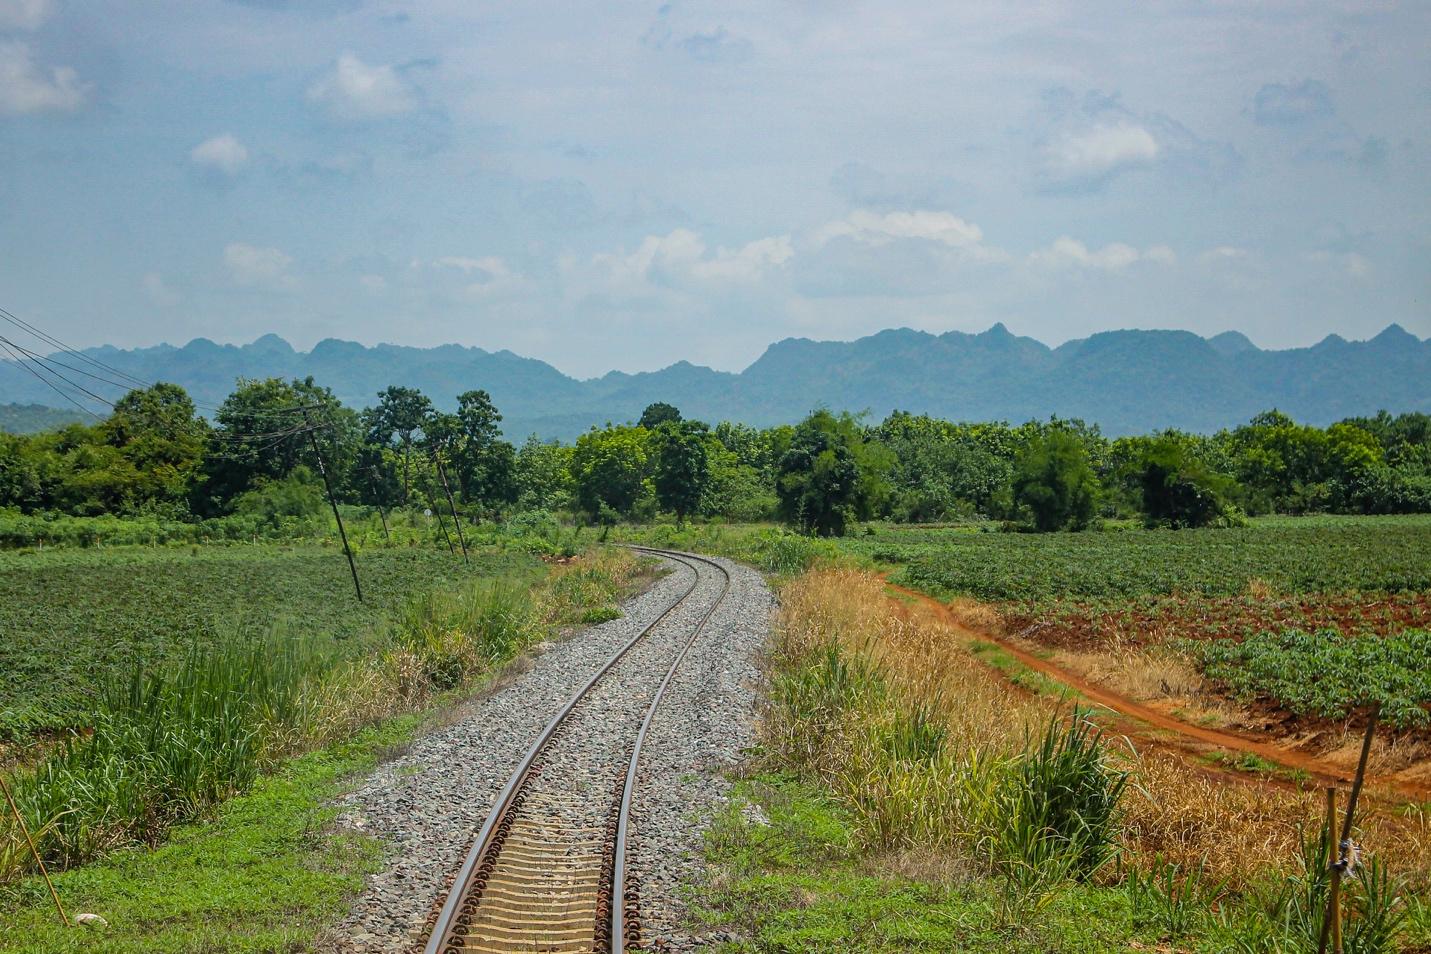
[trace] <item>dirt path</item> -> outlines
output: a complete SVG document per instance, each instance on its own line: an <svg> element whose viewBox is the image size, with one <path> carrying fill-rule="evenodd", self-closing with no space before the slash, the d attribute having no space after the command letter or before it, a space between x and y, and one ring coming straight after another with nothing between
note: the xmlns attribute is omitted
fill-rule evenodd
<svg viewBox="0 0 1431 954"><path fill-rule="evenodd" d="M1304 773L1322 785L1349 785L1351 777L1343 766L1287 747L1239 733L1191 724L1101 686L1051 661L1034 654L1006 637L971 626L956 617L949 607L927 594L885 580L888 588L912 600L938 618L940 622L968 636L995 644L1023 665L1073 689L1083 697L1124 717L1130 724L1119 727L1141 742L1173 748L1198 758L1221 750L1253 755L1285 769ZM1431 784L1397 775L1369 775L1368 785L1387 793L1419 801L1431 800ZM1292 784L1284 779L1260 777L1260 781ZM1240 773L1218 772L1245 779L1250 777Z"/></svg>

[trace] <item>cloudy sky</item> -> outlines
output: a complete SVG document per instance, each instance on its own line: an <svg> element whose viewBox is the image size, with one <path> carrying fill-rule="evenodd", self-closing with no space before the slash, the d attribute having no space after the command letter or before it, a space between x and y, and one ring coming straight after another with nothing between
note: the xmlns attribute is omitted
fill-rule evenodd
<svg viewBox="0 0 1431 954"><path fill-rule="evenodd" d="M1173 2L735 0L723 3L480 3L473 0L0 0L0 305L76 345L248 340L273 330L303 348L327 336L422 345L456 342L538 356L575 375L654 368L681 358L738 370L782 337L851 338L890 326L978 331L997 321L1052 344L1107 328L1240 329L1265 348L1310 344L1329 333L1366 338L1394 320L1421 337L1431 335L1431 3L1370 0Z"/></svg>

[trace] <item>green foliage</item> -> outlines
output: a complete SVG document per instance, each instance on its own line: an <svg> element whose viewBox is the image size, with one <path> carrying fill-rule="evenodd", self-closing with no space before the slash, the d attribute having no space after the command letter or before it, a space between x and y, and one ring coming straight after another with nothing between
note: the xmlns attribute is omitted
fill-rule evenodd
<svg viewBox="0 0 1431 954"><path fill-rule="evenodd" d="M506 581L481 581L457 589L427 590L411 597L398 613L395 630L397 643L414 654L422 666L424 680L439 690L452 689L524 647L536 633L535 612L526 588Z"/></svg>
<svg viewBox="0 0 1431 954"><path fill-rule="evenodd" d="M1053 865L1085 880L1112 858L1117 850L1118 804L1128 780L1128 773L1112 769L1107 763L1100 731L1077 706L1066 722L1059 713L1051 720L1038 744L1027 748L1019 758L1001 799L1002 822L998 852L1003 863L1035 869Z"/></svg>
<svg viewBox="0 0 1431 954"><path fill-rule="evenodd" d="M78 411L53 408L38 404L2 403L0 407L0 432L12 434L28 434L58 429L70 424L82 422L86 417Z"/></svg>
<svg viewBox="0 0 1431 954"><path fill-rule="evenodd" d="M777 467L776 488L781 518L804 531L824 536L842 536L851 521L869 516L884 492L883 474L887 461L877 448L866 443L855 418L846 413L836 416L825 409L811 414L794 429L789 447L780 458Z"/></svg>
<svg viewBox="0 0 1431 954"><path fill-rule="evenodd" d="M1262 633L1240 641L1228 640L1186 641L1186 649L1197 658L1208 676L1224 684L1243 701L1268 697L1296 714L1344 720L1355 707L1381 701L1384 722L1404 729L1431 726L1431 630L1405 630L1389 636L1346 636L1333 629L1312 633L1289 630Z"/></svg>
<svg viewBox="0 0 1431 954"><path fill-rule="evenodd" d="M117 852L90 865L54 874L56 887L67 902L82 899L85 910L103 913L110 925L103 934L58 925L48 891L37 875L16 883L0 895L0 952L7 954L79 954L102 950L111 954L192 954L197 951L260 954L297 947L347 910L350 897L380 862L381 847L376 840L337 834L329 829L348 779L371 770L386 753L412 739L417 719L402 717L286 764L279 773L258 780L251 791L216 808L212 821L177 827L166 845Z"/></svg>
<svg viewBox="0 0 1431 954"><path fill-rule="evenodd" d="M652 433L653 457L652 483L660 506L676 515L679 523L698 509L704 500L710 485L711 471L707 441L708 430L704 424L674 420L660 423Z"/></svg>
<svg viewBox="0 0 1431 954"><path fill-rule="evenodd" d="M991 601L1031 601L1045 606L1059 600L1123 600L1170 594L1237 595L1256 578L1285 593L1411 591L1431 589L1431 564L1424 557L1431 545L1431 520L1425 517L1339 518L1326 517L1255 521L1242 529L1144 530L1044 536L933 529L891 529L841 542L841 549L903 566L896 580L931 592L964 595Z"/></svg>
<svg viewBox="0 0 1431 954"><path fill-rule="evenodd" d="M1060 429L1055 429L1031 441L1016 463L1012 487L1014 502L1031 515L1033 527L1040 532L1085 529L1092 519L1099 491L1098 481L1090 465L1086 448L1075 435Z"/></svg>
<svg viewBox="0 0 1431 954"><path fill-rule="evenodd" d="M259 517L275 526L280 526L283 518L311 518L322 514L327 506L322 486L317 477L304 466L300 465L282 479L272 480L261 479L233 501L232 508L235 515Z"/></svg>
<svg viewBox="0 0 1431 954"><path fill-rule="evenodd" d="M1214 473L1193 455L1185 442L1174 435L1166 435L1149 442L1143 450L1139 477L1142 493L1142 507L1146 522L1151 526L1167 526L1173 528L1208 526L1226 514L1229 506L1227 498L1232 489L1232 482L1228 477Z"/></svg>
<svg viewBox="0 0 1431 954"><path fill-rule="evenodd" d="M650 456L649 432L642 427L619 426L598 430L594 429L578 438L570 460L570 470L578 501L583 510L594 516L599 514L603 506L620 515L630 514L645 490Z"/></svg>
<svg viewBox="0 0 1431 954"><path fill-rule="evenodd" d="M663 402L655 402L645 408L638 422L637 426L650 430L654 430L664 424L674 424L682 422L682 416L679 410L673 405Z"/></svg>
<svg viewBox="0 0 1431 954"><path fill-rule="evenodd" d="M207 648L231 641L236 634L248 639L262 638L277 619L331 651L352 657L379 644L387 615L405 603L412 591L449 586L477 576L535 569L536 561L516 553L479 554L470 568L445 552L417 548L364 550L357 556L366 602L355 603L345 561L336 548L250 546L229 548L65 550L0 555L0 670L8 675L0 685L0 737L86 724L97 684L140 663L153 667L180 664L195 643Z"/></svg>

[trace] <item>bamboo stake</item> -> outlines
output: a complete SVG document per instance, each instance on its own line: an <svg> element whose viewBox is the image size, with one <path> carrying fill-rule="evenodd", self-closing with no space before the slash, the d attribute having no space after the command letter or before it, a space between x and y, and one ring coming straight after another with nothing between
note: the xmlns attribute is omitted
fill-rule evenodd
<svg viewBox="0 0 1431 954"><path fill-rule="evenodd" d="M1320 932L1318 947L1319 954L1326 954L1327 944L1335 929L1336 938L1335 954L1342 954L1340 923L1340 894L1342 880L1348 866L1355 809L1364 781L1371 743L1380 712L1381 704L1376 702L1370 714L1348 803L1337 848L1337 861L1331 866L1328 904Z"/></svg>
<svg viewBox="0 0 1431 954"><path fill-rule="evenodd" d="M2 774L0 777L0 787L19 826L30 850L48 887L60 918L65 927L70 927L71 923L63 908L61 900L35 844L23 817Z"/></svg>

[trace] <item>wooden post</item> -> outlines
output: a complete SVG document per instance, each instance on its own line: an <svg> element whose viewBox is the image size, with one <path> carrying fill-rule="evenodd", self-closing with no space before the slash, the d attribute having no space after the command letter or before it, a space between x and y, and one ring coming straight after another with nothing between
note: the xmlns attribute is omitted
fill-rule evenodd
<svg viewBox="0 0 1431 954"><path fill-rule="evenodd" d="M353 554L349 546L343 522L334 497L331 485L315 435L307 409L303 411L305 423L309 425L308 434L312 448L339 531L343 549L349 565L357 599L363 603L363 598Z"/></svg>
<svg viewBox="0 0 1431 954"><path fill-rule="evenodd" d="M440 508L437 504L433 496L431 488L431 480L427 481L427 498L429 502L429 508L438 521L440 529L450 552L455 555L456 551L451 542L451 538L446 529L441 513Z"/></svg>
<svg viewBox="0 0 1431 954"><path fill-rule="evenodd" d="M35 844L23 817L2 774L0 777L0 787L44 879L48 887L62 923L67 927L72 925L63 908L61 900Z"/></svg>
<svg viewBox="0 0 1431 954"><path fill-rule="evenodd" d="M377 507L387 543L391 544L391 537L384 510L380 502ZM378 498L379 489L378 484L376 468L370 466L370 471L371 479L370 483L374 492L375 499Z"/></svg>
<svg viewBox="0 0 1431 954"><path fill-rule="evenodd" d="M1335 849L1337 861L1331 865L1328 904L1320 932L1318 947L1319 954L1326 954L1328 941L1335 934L1335 954L1342 954L1340 931L1340 893L1342 880L1348 866L1355 809L1364 782L1371 744L1381 706L1379 701L1373 705L1368 722L1339 840Z"/></svg>
<svg viewBox="0 0 1431 954"><path fill-rule="evenodd" d="M449 484L445 475L445 468L437 451L434 447L432 455L447 497L464 558L464 562L470 564L470 560L464 534L461 525L461 521L455 506L455 502Z"/></svg>

